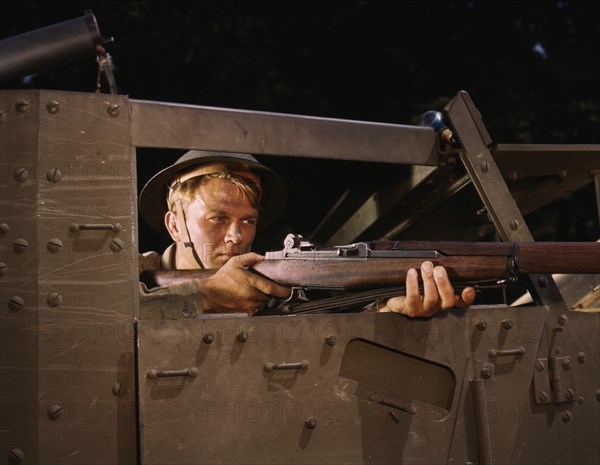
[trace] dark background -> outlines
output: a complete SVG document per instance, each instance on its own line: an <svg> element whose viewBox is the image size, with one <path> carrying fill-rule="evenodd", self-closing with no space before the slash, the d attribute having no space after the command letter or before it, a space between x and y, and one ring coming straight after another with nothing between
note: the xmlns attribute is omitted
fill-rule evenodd
<svg viewBox="0 0 600 465"><path fill-rule="evenodd" d="M314 1L279 1L130 1L3 1L0 7L0 39L81 16L91 8L104 37L114 36L115 42L106 46L114 61L119 93L140 99L415 125L423 111L440 108L461 89L469 91L495 143L600 143L600 2L590 1ZM308 235L347 186L359 182L377 183L386 170L338 161L293 160L267 156L261 160L273 166L291 186L290 205L277 231L292 230ZM541 240L596 240L600 236L592 184L526 219ZM94 92L97 69L94 57L40 72L20 81L3 83L2 88L30 87ZM167 164L180 153L141 153L137 172L141 183L159 167ZM141 228L141 249L160 248L160 244L149 240Z"/></svg>

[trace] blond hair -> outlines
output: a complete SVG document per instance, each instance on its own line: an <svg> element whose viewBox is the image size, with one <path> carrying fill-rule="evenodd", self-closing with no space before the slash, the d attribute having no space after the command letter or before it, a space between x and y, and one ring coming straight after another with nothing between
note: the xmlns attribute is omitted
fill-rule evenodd
<svg viewBox="0 0 600 465"><path fill-rule="evenodd" d="M227 171L216 171L187 179L183 182L177 182L169 188L169 192L167 200L169 211L176 211L175 203L180 200L184 208L192 201L200 188L212 179L216 179L226 181L234 185L244 198L248 199L253 208L258 209L262 194L261 190L254 180L240 174Z"/></svg>

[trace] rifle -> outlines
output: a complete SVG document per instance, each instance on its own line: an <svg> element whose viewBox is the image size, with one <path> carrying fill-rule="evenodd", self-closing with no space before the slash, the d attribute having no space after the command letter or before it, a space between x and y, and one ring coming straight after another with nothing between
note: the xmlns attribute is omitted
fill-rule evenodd
<svg viewBox="0 0 600 465"><path fill-rule="evenodd" d="M366 291L344 301L350 303L395 295L402 291L408 269L413 268L419 269L423 261L428 260L434 264L444 266L451 281L479 289L487 287L500 287L517 280L520 274L548 274L553 273L576 274L600 274L600 242L462 242L440 241L393 241L383 240L363 242L340 246L321 246L303 239L301 235L289 234L284 241L284 248L279 251L266 252L264 260L249 269L255 273L298 291L296 297L306 290L319 290ZM168 285L192 279L202 279L213 275L217 269L162 271L144 271L139 278L150 287L158 285Z"/></svg>

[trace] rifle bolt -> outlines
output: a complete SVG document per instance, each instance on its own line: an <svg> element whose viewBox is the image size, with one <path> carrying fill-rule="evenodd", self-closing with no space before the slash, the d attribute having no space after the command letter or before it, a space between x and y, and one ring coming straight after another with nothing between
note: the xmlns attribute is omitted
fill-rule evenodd
<svg viewBox="0 0 600 465"><path fill-rule="evenodd" d="M509 330L513 327L513 323L512 320L508 319L506 319L502 321L501 324L504 329Z"/></svg>
<svg viewBox="0 0 600 465"><path fill-rule="evenodd" d="M540 391L538 394L538 398L540 402L545 402L548 398L547 393L544 391Z"/></svg>
<svg viewBox="0 0 600 465"><path fill-rule="evenodd" d="M484 331L487 327L487 323L484 321L480 321L476 324L476 328L480 331Z"/></svg>
<svg viewBox="0 0 600 465"><path fill-rule="evenodd" d="M246 330L242 330L242 331L238 333L237 338L239 342L245 342L247 341L249 336L247 331Z"/></svg>
<svg viewBox="0 0 600 465"><path fill-rule="evenodd" d="M318 423L318 420L314 417L309 417L309 418L305 420L305 426L309 429L315 429Z"/></svg>
<svg viewBox="0 0 600 465"><path fill-rule="evenodd" d="M330 335L326 337L326 343L330 346L334 346L337 342L337 336L335 335Z"/></svg>
<svg viewBox="0 0 600 465"><path fill-rule="evenodd" d="M577 358L579 362L580 363L584 363L586 359L586 354L584 352L580 352L579 354L578 352Z"/></svg>
<svg viewBox="0 0 600 465"><path fill-rule="evenodd" d="M206 344L210 344L214 342L215 337L214 333L210 332L208 333L207 333L203 336L203 340Z"/></svg>
<svg viewBox="0 0 600 465"><path fill-rule="evenodd" d="M567 410L562 413L562 418L563 422L567 423L568 422L571 420L572 416L571 412Z"/></svg>
<svg viewBox="0 0 600 465"><path fill-rule="evenodd" d="M10 464L14 465L18 465L22 463L24 459L24 454L22 450L18 448L12 448L8 453L8 460Z"/></svg>
<svg viewBox="0 0 600 465"><path fill-rule="evenodd" d="M47 414L50 420L55 421L59 420L62 416L63 412L63 408L60 405L56 404L52 404L54 405L50 405L47 409Z"/></svg>
<svg viewBox="0 0 600 465"><path fill-rule="evenodd" d="M562 326L566 325L568 319L566 315L567 314L560 314L558 317L558 323Z"/></svg>

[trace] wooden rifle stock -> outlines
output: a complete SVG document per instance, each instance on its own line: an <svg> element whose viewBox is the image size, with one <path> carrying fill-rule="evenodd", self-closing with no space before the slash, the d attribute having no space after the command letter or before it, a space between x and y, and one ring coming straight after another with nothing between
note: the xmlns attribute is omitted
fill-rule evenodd
<svg viewBox="0 0 600 465"><path fill-rule="evenodd" d="M355 245L338 247L287 248L280 252L267 253L265 260L254 265L251 270L284 286L311 289L334 289L354 291L404 285L408 268L419 269L423 261L427 260L445 267L451 282L470 282L494 280L515 280L520 273L533 274L600 274L600 242L523 242L519 243L416 241L374 241L361 243L363 252L353 252L360 249ZM139 278L150 287L175 284L192 279L202 279L213 275L216 270L144 271Z"/></svg>

